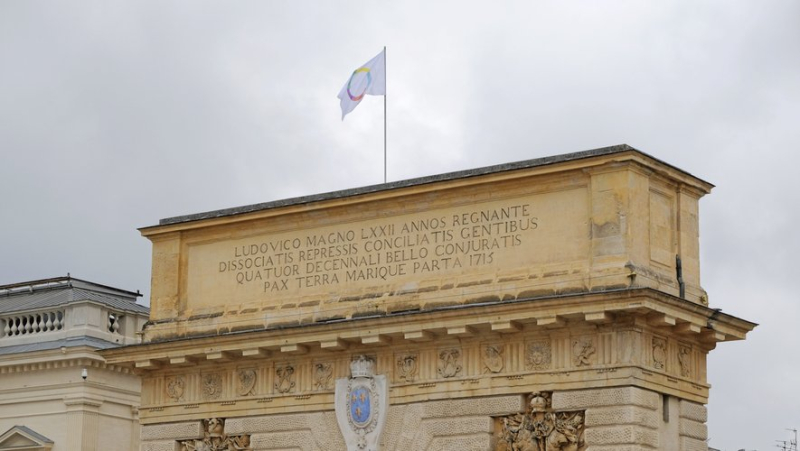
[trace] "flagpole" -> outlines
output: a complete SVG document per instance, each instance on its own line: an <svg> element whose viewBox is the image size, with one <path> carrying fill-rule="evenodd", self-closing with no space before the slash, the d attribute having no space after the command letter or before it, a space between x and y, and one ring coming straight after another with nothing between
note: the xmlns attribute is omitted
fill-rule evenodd
<svg viewBox="0 0 800 451"><path fill-rule="evenodd" d="M388 182L387 181L387 99L388 89L385 89L384 96L384 183ZM384 80L388 82L388 78L386 70L386 46L384 46Z"/></svg>

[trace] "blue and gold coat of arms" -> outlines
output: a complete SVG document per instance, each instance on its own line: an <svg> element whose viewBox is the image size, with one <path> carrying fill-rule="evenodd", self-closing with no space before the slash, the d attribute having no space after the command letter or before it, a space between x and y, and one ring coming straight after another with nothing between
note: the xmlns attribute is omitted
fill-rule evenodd
<svg viewBox="0 0 800 451"><path fill-rule="evenodd" d="M337 379L336 390L336 407L337 420L348 447L348 451L378 451L379 436L386 418L386 400L388 400L388 393L385 375L373 375L373 361L363 356L351 361L351 378Z"/></svg>
<svg viewBox="0 0 800 451"><path fill-rule="evenodd" d="M366 387L361 386L351 390L349 397L349 412L351 421L358 426L364 426L368 425L371 415L372 410L370 405L371 401L371 397L370 390Z"/></svg>

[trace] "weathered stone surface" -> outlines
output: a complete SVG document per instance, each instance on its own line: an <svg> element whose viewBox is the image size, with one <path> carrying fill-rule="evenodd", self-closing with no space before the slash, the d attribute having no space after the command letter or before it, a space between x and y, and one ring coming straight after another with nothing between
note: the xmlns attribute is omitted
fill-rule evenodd
<svg viewBox="0 0 800 451"><path fill-rule="evenodd" d="M653 448L649 446L639 445L594 445L591 447L591 451L652 451Z"/></svg>
<svg viewBox="0 0 800 451"><path fill-rule="evenodd" d="M140 451L179 451L178 442L170 439L169 441L159 441L147 442L141 443L140 447Z"/></svg>
<svg viewBox="0 0 800 451"><path fill-rule="evenodd" d="M704 440L700 440L686 437L682 437L680 441L681 445L681 451L708 451L708 443Z"/></svg>
<svg viewBox="0 0 800 451"><path fill-rule="evenodd" d="M599 407L587 409L586 414L586 427L605 426L624 424L638 425L652 429L659 429L662 419L656 411L638 406L622 405L623 406L603 407Z"/></svg>
<svg viewBox="0 0 800 451"><path fill-rule="evenodd" d="M684 400L680 400L680 417L686 419L703 423L707 422L707 409L704 405Z"/></svg>
<svg viewBox="0 0 800 451"><path fill-rule="evenodd" d="M491 436L488 434L472 434L468 435L455 437L435 437L425 449L429 451L482 451L490 449L491 443Z"/></svg>
<svg viewBox="0 0 800 451"><path fill-rule="evenodd" d="M553 408L557 410L573 410L596 407L627 405L631 405L643 407L647 409L654 410L658 408L660 400L657 393L632 387L618 387L620 388L582 390L555 392L553 395Z"/></svg>
<svg viewBox="0 0 800 451"><path fill-rule="evenodd" d="M226 429L231 434L277 432L286 431L301 430L310 428L309 422L314 420L311 414L290 414L286 415L253 416L238 418L231 418L227 420ZM332 412L313 414L320 417L326 414L332 414Z"/></svg>
<svg viewBox="0 0 800 451"><path fill-rule="evenodd" d="M650 429L635 426L623 425L618 425L611 427L591 428L587 428L586 433L586 441L590 446L597 445L642 445L657 448L659 443L658 433Z"/></svg>
<svg viewBox="0 0 800 451"><path fill-rule="evenodd" d="M422 405L423 415L428 418L480 415L489 415L498 416L521 411L525 409L523 396L505 396L501 397L493 397L451 400L445 401L433 401Z"/></svg>
<svg viewBox="0 0 800 451"><path fill-rule="evenodd" d="M708 437L707 425L700 423L692 421L682 420L680 423L680 436L685 437L692 438L700 440L706 440Z"/></svg>
<svg viewBox="0 0 800 451"><path fill-rule="evenodd" d="M202 425L200 421L190 421L192 422L169 423L165 423L150 425L143 425L141 429L141 439L144 441L152 441L166 439L180 439L197 438L202 437L203 433Z"/></svg>

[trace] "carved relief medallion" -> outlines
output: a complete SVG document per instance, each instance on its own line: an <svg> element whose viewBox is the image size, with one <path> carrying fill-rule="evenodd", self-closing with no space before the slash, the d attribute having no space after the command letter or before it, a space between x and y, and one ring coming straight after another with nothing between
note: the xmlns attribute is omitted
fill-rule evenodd
<svg viewBox="0 0 800 451"><path fill-rule="evenodd" d="M202 387L202 392L205 399L211 400L220 398L222 391L222 377L220 373L207 373L202 375L201 379Z"/></svg>
<svg viewBox="0 0 800 451"><path fill-rule="evenodd" d="M450 348L439 351L438 373L441 377L446 378L454 377L460 374L462 370L461 359L461 351L456 348Z"/></svg>
<svg viewBox="0 0 800 451"><path fill-rule="evenodd" d="M662 338L654 337L652 339L652 366L656 369L664 369L665 365L666 357L666 340Z"/></svg>
<svg viewBox="0 0 800 451"><path fill-rule="evenodd" d="M273 386L278 393L287 393L292 392L295 386L294 375L295 370L293 366L287 363L276 367L276 381Z"/></svg>
<svg viewBox="0 0 800 451"><path fill-rule="evenodd" d="M497 373L501 372L504 366L504 357L503 359L504 345L495 344L493 345L485 345L484 347L483 360L484 368L483 372Z"/></svg>
<svg viewBox="0 0 800 451"><path fill-rule="evenodd" d="M592 337L581 337L572 340L573 365L577 367L592 365L593 356L596 352Z"/></svg>
<svg viewBox="0 0 800 451"><path fill-rule="evenodd" d="M691 377L692 373L691 354L692 352L690 347L686 346L680 346L678 354L678 360L682 377Z"/></svg>
<svg viewBox="0 0 800 451"><path fill-rule="evenodd" d="M400 379L410 383L416 379L418 372L418 367L417 362L418 356L415 354L405 354L398 356L396 360L397 374L398 379Z"/></svg>
<svg viewBox="0 0 800 451"><path fill-rule="evenodd" d="M240 369L237 373L237 394L241 396L253 395L256 382L257 373L255 369Z"/></svg>
<svg viewBox="0 0 800 451"><path fill-rule="evenodd" d="M331 388L333 372L333 365L329 363L317 363L314 365L313 384L315 390L327 390Z"/></svg>
<svg viewBox="0 0 800 451"><path fill-rule="evenodd" d="M166 391L167 395L175 402L182 401L185 387L185 382L183 376L176 376L167 378Z"/></svg>
<svg viewBox="0 0 800 451"><path fill-rule="evenodd" d="M527 343L525 355L526 366L528 370L545 370L551 368L552 358L551 344L549 340L541 340Z"/></svg>

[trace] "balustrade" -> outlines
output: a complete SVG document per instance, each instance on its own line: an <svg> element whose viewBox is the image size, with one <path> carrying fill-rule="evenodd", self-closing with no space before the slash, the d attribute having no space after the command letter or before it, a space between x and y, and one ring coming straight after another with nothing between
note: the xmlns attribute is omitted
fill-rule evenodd
<svg viewBox="0 0 800 451"><path fill-rule="evenodd" d="M6 316L0 319L2 323L2 337L12 337L36 334L62 330L64 326L64 312L59 310L57 311L41 312Z"/></svg>

